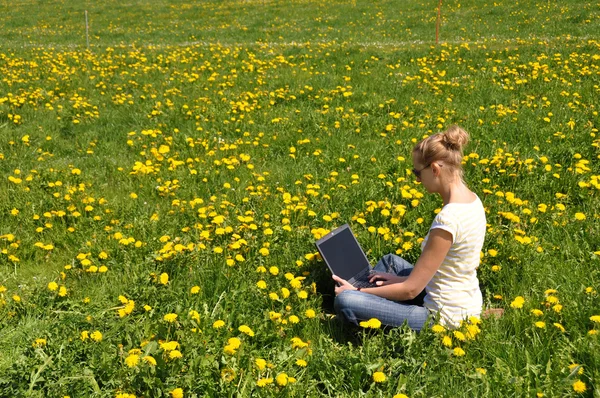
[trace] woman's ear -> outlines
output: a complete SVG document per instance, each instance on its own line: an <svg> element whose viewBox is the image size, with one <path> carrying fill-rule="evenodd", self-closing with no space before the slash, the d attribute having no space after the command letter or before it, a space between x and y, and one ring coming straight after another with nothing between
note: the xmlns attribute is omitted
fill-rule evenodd
<svg viewBox="0 0 600 398"><path fill-rule="evenodd" d="M436 162L432 162L431 165L432 172L435 177L439 177L441 173L441 166Z"/></svg>

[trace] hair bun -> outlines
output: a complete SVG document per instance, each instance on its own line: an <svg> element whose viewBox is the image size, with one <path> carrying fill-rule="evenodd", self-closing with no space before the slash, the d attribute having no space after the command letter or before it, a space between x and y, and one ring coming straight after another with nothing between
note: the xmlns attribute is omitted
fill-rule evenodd
<svg viewBox="0 0 600 398"><path fill-rule="evenodd" d="M446 148L450 150L461 151L464 146L468 143L469 139L469 134L464 130L456 125L452 125L454 126L449 127L446 131L442 133L442 141Z"/></svg>

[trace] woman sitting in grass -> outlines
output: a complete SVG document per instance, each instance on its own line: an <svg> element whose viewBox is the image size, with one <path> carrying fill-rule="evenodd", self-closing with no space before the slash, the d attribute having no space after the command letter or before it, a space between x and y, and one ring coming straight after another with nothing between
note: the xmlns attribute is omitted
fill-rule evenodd
<svg viewBox="0 0 600 398"><path fill-rule="evenodd" d="M371 280L378 286L369 288L356 288L335 274L333 278L337 283L335 305L336 312L344 319L355 324L371 318L377 318L383 325L400 326L406 321L409 327L418 331L426 325L430 316L439 316L441 323L449 327L458 327L461 321L470 316L479 317L482 309L482 297L476 272L486 231L486 218L482 201L464 184L461 164L463 147L468 141L468 134L457 126L452 126L447 131L433 135L419 142L413 149L412 158L414 167L412 171L428 192L439 194L443 201L443 208L436 216L421 246L422 252L414 267L402 258L391 254L384 256L375 267Z"/></svg>

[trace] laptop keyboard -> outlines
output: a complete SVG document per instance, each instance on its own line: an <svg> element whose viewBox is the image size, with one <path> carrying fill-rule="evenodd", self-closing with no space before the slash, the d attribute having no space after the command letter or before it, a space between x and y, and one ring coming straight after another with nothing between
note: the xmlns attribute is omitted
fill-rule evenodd
<svg viewBox="0 0 600 398"><path fill-rule="evenodd" d="M377 287L378 286L374 283L369 282L370 276L370 269L365 269L357 275L356 275L354 280L352 284L354 287L361 288Z"/></svg>
<svg viewBox="0 0 600 398"><path fill-rule="evenodd" d="M369 282L369 280L358 280L353 283L353 287L362 288L376 287L378 286L374 283Z"/></svg>

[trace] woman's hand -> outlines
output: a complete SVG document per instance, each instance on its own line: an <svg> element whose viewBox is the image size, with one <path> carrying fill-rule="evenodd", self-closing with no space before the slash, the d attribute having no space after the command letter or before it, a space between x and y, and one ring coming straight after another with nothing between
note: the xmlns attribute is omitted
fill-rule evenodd
<svg viewBox="0 0 600 398"><path fill-rule="evenodd" d="M371 274L369 280L370 283L374 283L378 286L383 286L403 282L408 278L403 276L398 276L393 274L381 272L376 272Z"/></svg>
<svg viewBox="0 0 600 398"><path fill-rule="evenodd" d="M336 275L333 275L332 277L334 281L339 285L335 287L335 292L336 296L346 290L358 290L347 281L341 278Z"/></svg>

